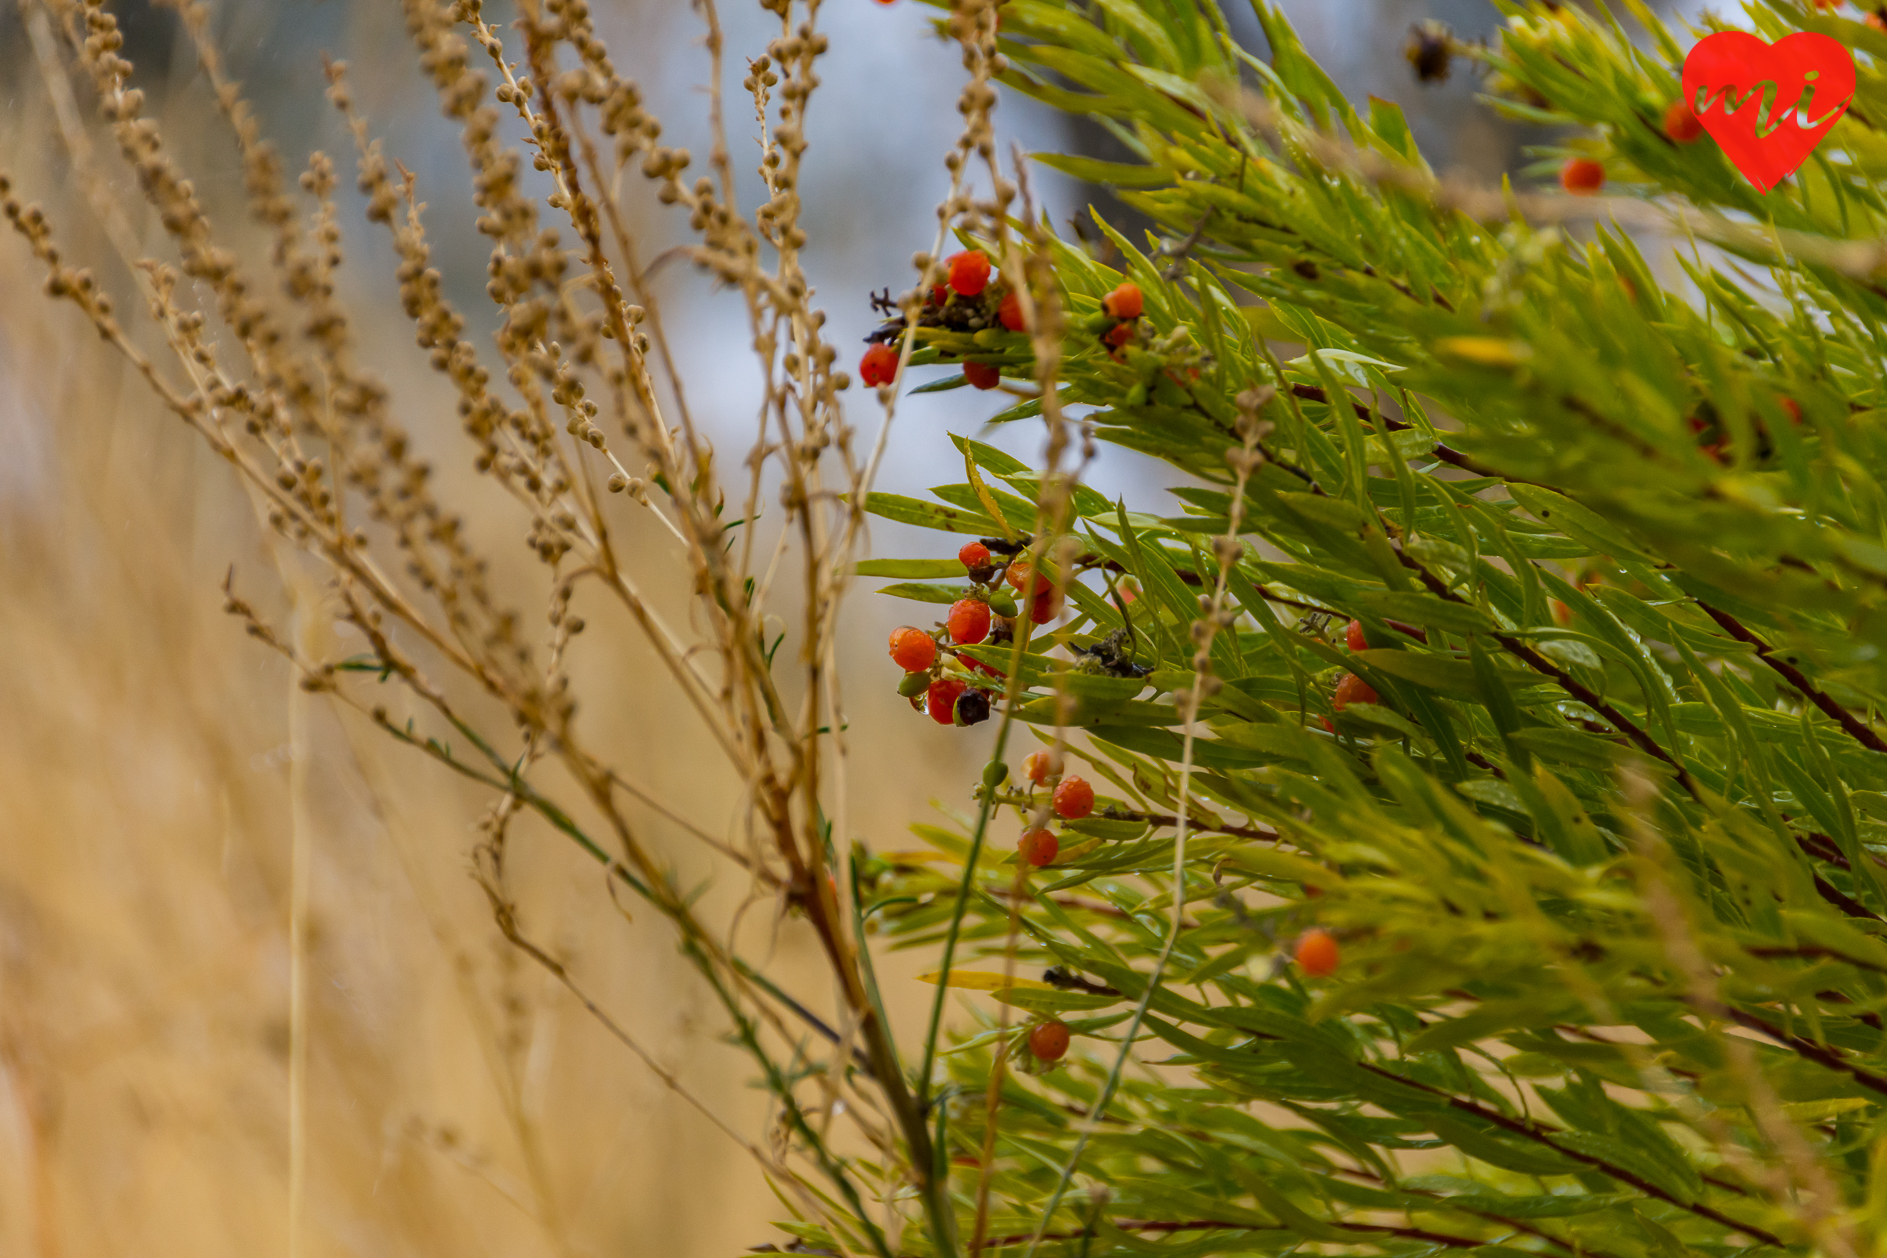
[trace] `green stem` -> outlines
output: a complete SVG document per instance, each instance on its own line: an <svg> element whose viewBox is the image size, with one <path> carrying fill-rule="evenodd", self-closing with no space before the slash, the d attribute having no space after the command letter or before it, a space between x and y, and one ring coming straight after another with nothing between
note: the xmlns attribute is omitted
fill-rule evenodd
<svg viewBox="0 0 1887 1258"><path fill-rule="evenodd" d="M495 789L510 791L609 870L611 874L683 927L682 950L706 979L734 1023L740 1041L764 1072L769 1089L781 1101L789 1127L801 1137L824 1173L850 1205L865 1230L868 1242L880 1258L893 1258L882 1230L872 1223L860 1195L840 1159L833 1155L810 1125L791 1090L791 1083L761 1044L752 1021L725 985L712 957L698 944L692 924L679 919L677 910L594 841L561 808L535 791L488 743L455 715L447 712L447 720L506 777L494 778L453 757L448 749L431 739L423 740L383 720L381 725L398 740L422 750L461 774ZM837 1036L798 1002L788 997L742 960L733 957L734 968L836 1042Z"/></svg>

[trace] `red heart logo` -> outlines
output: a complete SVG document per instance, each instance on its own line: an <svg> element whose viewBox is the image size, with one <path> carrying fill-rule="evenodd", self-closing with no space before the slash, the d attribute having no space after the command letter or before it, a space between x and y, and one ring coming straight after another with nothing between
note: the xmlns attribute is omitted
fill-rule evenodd
<svg viewBox="0 0 1887 1258"><path fill-rule="evenodd" d="M1686 57L1682 77L1683 99L1740 172L1765 193L1798 168L1847 109L1855 90L1856 72L1851 52L1836 39L1819 33L1796 33L1772 45L1745 31L1721 31L1698 42Z"/></svg>

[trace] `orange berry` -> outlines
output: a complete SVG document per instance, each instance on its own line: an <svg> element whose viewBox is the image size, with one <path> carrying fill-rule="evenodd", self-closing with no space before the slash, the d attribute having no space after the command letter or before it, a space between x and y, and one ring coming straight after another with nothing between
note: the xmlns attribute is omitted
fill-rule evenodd
<svg viewBox="0 0 1887 1258"><path fill-rule="evenodd" d="M1123 581L1117 587L1118 594L1120 602L1130 605L1136 602L1139 596L1137 588L1130 582Z"/></svg>
<svg viewBox="0 0 1887 1258"><path fill-rule="evenodd" d="M895 378L899 356L898 351L890 345L874 344L867 349L860 362L859 369L860 376L864 383L872 386L888 384Z"/></svg>
<svg viewBox="0 0 1887 1258"><path fill-rule="evenodd" d="M1136 284L1125 282L1115 288L1102 299L1102 309L1108 316L1118 319L1134 319L1142 314L1144 306L1143 294Z"/></svg>
<svg viewBox="0 0 1887 1258"><path fill-rule="evenodd" d="M1093 810L1095 798L1093 787L1080 777L1068 776L1054 789L1052 802L1055 813L1065 820L1076 820L1087 817Z"/></svg>
<svg viewBox="0 0 1887 1258"><path fill-rule="evenodd" d="M1887 33L1887 18L1876 12L1868 12L1865 17L1865 24L1870 27L1882 33Z"/></svg>
<svg viewBox="0 0 1887 1258"><path fill-rule="evenodd" d="M946 623L952 638L957 644L972 645L982 643L988 636L992 613L988 603L976 598L965 598L954 603L949 610Z"/></svg>
<svg viewBox="0 0 1887 1258"><path fill-rule="evenodd" d="M1039 1061L1052 1062L1059 1060L1068 1050L1071 1037L1069 1028L1059 1020L1052 1020L1038 1025L1031 1030L1028 1037L1028 1044L1031 1052Z"/></svg>
<svg viewBox="0 0 1887 1258"><path fill-rule="evenodd" d="M957 557L967 570L974 571L991 567L991 552L982 542L971 541L960 548Z"/></svg>
<svg viewBox="0 0 1887 1258"><path fill-rule="evenodd" d="M1030 579L1033 572L1031 561L1024 559L1019 559L1011 562L1004 577L1012 588L1026 597L1031 595L1039 596L1053 587L1047 578L1040 574L1033 574L1033 580ZM1025 592L1025 584L1028 588Z"/></svg>
<svg viewBox="0 0 1887 1258"><path fill-rule="evenodd" d="M1345 631L1346 643L1349 649L1353 652L1369 649L1369 645L1366 638L1364 629L1359 620L1353 620L1348 623Z"/></svg>
<svg viewBox="0 0 1887 1258"><path fill-rule="evenodd" d="M1564 191L1574 195L1592 195L1597 193L1605 183L1604 167L1599 162L1584 158L1575 158L1566 162L1561 170L1559 178Z"/></svg>
<svg viewBox="0 0 1887 1258"><path fill-rule="evenodd" d="M915 627L903 626L892 631L889 642L891 658L908 673L924 672L931 668L935 661L937 653L937 645L930 635Z"/></svg>
<svg viewBox="0 0 1887 1258"><path fill-rule="evenodd" d="M1702 122L1685 102L1679 100L1672 103L1665 112L1663 120L1663 132L1673 141L1680 144L1690 144L1705 134Z"/></svg>
<svg viewBox="0 0 1887 1258"><path fill-rule="evenodd" d="M998 365L972 362L966 362L963 367L963 374L971 385L980 390L989 390L997 387L1001 381L1001 371Z"/></svg>
<svg viewBox="0 0 1887 1258"><path fill-rule="evenodd" d="M1320 928L1312 928L1299 937L1294 954L1296 962L1306 975L1313 977L1325 977L1337 970L1340 960L1339 944L1329 932Z"/></svg>
<svg viewBox="0 0 1887 1258"><path fill-rule="evenodd" d="M1121 322L1111 329L1102 338L1103 342L1112 350L1117 350L1131 339L1133 332L1133 324L1129 322Z"/></svg>
<svg viewBox="0 0 1887 1258"><path fill-rule="evenodd" d="M1341 712L1351 704L1376 704L1380 702L1380 697L1367 683L1354 674L1347 673L1338 681L1333 698L1334 711Z"/></svg>
<svg viewBox="0 0 1887 1258"><path fill-rule="evenodd" d="M1058 853L1058 840L1053 833L1045 829L1035 829L1025 833L1020 839L1018 847L1020 858L1031 866L1040 867L1052 864Z"/></svg>
<svg viewBox="0 0 1887 1258"><path fill-rule="evenodd" d="M1573 610L1562 600L1554 599L1551 603L1551 610L1554 621L1562 627L1569 626L1573 619Z"/></svg>
<svg viewBox="0 0 1887 1258"><path fill-rule="evenodd" d="M987 286L992 269L988 257L978 249L958 253L946 259L949 288L966 297L973 297L982 293Z"/></svg>
<svg viewBox="0 0 1887 1258"><path fill-rule="evenodd" d="M1018 291L1011 291L1002 300L998 309L998 320L1005 329L1014 332L1024 331L1025 322Z"/></svg>
<svg viewBox="0 0 1887 1258"><path fill-rule="evenodd" d="M1798 425L1803 422L1803 413L1799 403L1792 398L1784 397L1779 400L1779 405L1790 417L1792 423Z"/></svg>
<svg viewBox="0 0 1887 1258"><path fill-rule="evenodd" d="M1030 614L1032 622L1037 625L1045 625L1056 619L1061 609L1061 600L1058 592L1052 588L1040 590L1033 600Z"/></svg>
<svg viewBox="0 0 1887 1258"><path fill-rule="evenodd" d="M1057 772L1052 753L1045 751L1036 751L1023 758L1023 775L1032 783L1039 785Z"/></svg>
<svg viewBox="0 0 1887 1258"><path fill-rule="evenodd" d="M968 689L966 683L945 677L931 683L926 692L926 704L928 713L935 722L945 725L954 725L954 715L957 698Z"/></svg>

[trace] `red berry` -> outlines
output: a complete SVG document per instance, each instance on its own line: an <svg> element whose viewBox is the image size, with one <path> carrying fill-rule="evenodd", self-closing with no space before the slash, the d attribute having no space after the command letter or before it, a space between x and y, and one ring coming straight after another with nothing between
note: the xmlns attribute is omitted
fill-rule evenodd
<svg viewBox="0 0 1887 1258"><path fill-rule="evenodd" d="M1117 350L1127 342L1133 336L1133 324L1126 322L1121 322L1111 329L1102 338L1103 342L1112 350Z"/></svg>
<svg viewBox="0 0 1887 1258"><path fill-rule="evenodd" d="M1779 400L1779 405L1790 417L1792 423L1798 425L1803 422L1803 413L1799 403L1792 398L1784 397Z"/></svg>
<svg viewBox="0 0 1887 1258"><path fill-rule="evenodd" d="M972 571L991 567L991 553L983 543L973 541L964 545L959 551L957 557L966 569Z"/></svg>
<svg viewBox="0 0 1887 1258"><path fill-rule="evenodd" d="M1375 704L1381 702L1378 694L1359 677L1347 672L1338 682L1333 699L1333 709L1339 713L1351 704Z"/></svg>
<svg viewBox="0 0 1887 1258"><path fill-rule="evenodd" d="M889 642L891 658L908 673L926 671L932 667L937 655L937 645L930 635L915 627L903 626L892 631Z"/></svg>
<svg viewBox="0 0 1887 1258"><path fill-rule="evenodd" d="M988 637L991 619L991 610L989 604L979 599L965 598L952 605L947 617L947 627L953 640L958 644L969 645L979 644Z"/></svg>
<svg viewBox="0 0 1887 1258"><path fill-rule="evenodd" d="M941 307L947 303L950 295L948 287L942 284L931 287L929 305Z"/></svg>
<svg viewBox="0 0 1887 1258"><path fill-rule="evenodd" d="M992 267L988 257L978 249L958 253L946 259L949 287L959 294L972 298L982 293L987 286Z"/></svg>
<svg viewBox="0 0 1887 1258"><path fill-rule="evenodd" d="M999 669L975 659L969 655L960 653L955 656L959 663L970 671L983 673L996 678L1006 678L1006 674Z"/></svg>
<svg viewBox="0 0 1887 1258"><path fill-rule="evenodd" d="M1299 937L1295 951L1295 960L1304 973L1312 977L1327 977L1339 967L1340 951L1338 943L1330 933L1320 928L1312 928Z"/></svg>
<svg viewBox="0 0 1887 1258"><path fill-rule="evenodd" d="M1035 596L1031 608L1031 621L1037 625L1045 625L1056 619L1061 609L1061 600L1057 591L1051 588L1042 591Z"/></svg>
<svg viewBox="0 0 1887 1258"><path fill-rule="evenodd" d="M1038 751L1030 754L1023 760L1023 774L1032 783L1039 785L1052 776L1056 776L1057 770L1052 753L1045 751Z"/></svg>
<svg viewBox="0 0 1887 1258"><path fill-rule="evenodd" d="M1038 596L1052 588L1051 584L1045 576L1036 573L1031 582L1032 564L1027 559L1019 559L1011 562L1004 577L1012 588L1026 597L1025 584L1029 587L1029 591Z"/></svg>
<svg viewBox="0 0 1887 1258"><path fill-rule="evenodd" d="M1070 1046L1070 1029L1057 1019L1037 1025L1031 1030L1028 1037L1028 1043L1031 1053L1041 1062L1054 1062L1064 1056Z"/></svg>
<svg viewBox="0 0 1887 1258"><path fill-rule="evenodd" d="M1130 605L1136 602L1139 596L1136 587L1130 582L1121 582L1117 588L1120 602Z"/></svg>
<svg viewBox="0 0 1887 1258"><path fill-rule="evenodd" d="M1334 724L1328 716L1320 716L1319 719L1326 731L1332 734L1336 734L1336 729Z"/></svg>
<svg viewBox="0 0 1887 1258"><path fill-rule="evenodd" d="M1055 789L1052 796L1052 802L1055 813L1065 820L1077 820L1088 816L1093 810L1095 799L1094 789L1083 778L1069 775Z"/></svg>
<svg viewBox="0 0 1887 1258"><path fill-rule="evenodd" d="M926 692L926 704L928 713L935 722L945 725L954 725L954 711L957 699L968 688L966 683L945 677L931 683Z"/></svg>
<svg viewBox="0 0 1887 1258"><path fill-rule="evenodd" d="M1605 184L1605 172L1602 164L1592 159L1574 158L1566 162L1561 170L1559 178L1564 190L1572 195L1592 195L1597 193Z"/></svg>
<svg viewBox="0 0 1887 1258"><path fill-rule="evenodd" d="M1363 627L1359 620L1351 620L1346 627L1346 643L1349 649L1353 652L1369 649L1369 645L1367 641Z"/></svg>
<svg viewBox="0 0 1887 1258"><path fill-rule="evenodd" d="M997 387L1001 381L1001 371L998 365L972 362L965 362L963 370L963 374L970 384L980 390L989 390Z"/></svg>
<svg viewBox="0 0 1887 1258"><path fill-rule="evenodd" d="M1680 144L1689 144L1701 137L1704 132L1703 124L1688 105L1680 100L1672 103L1665 112L1663 120L1663 132L1673 141Z"/></svg>
<svg viewBox="0 0 1887 1258"><path fill-rule="evenodd" d="M895 378L899 356L898 351L890 345L874 344L867 349L860 362L859 368L860 376L864 383L872 386L888 384Z"/></svg>
<svg viewBox="0 0 1887 1258"><path fill-rule="evenodd" d="M1052 864L1058 853L1059 846L1056 836L1046 829L1035 829L1025 833L1020 839L1018 849L1020 858L1031 866L1040 867Z"/></svg>
<svg viewBox="0 0 1887 1258"><path fill-rule="evenodd" d="M1105 314L1116 319L1134 319L1142 314L1144 304L1141 290L1132 282L1124 282L1106 295L1102 301L1102 308Z"/></svg>
<svg viewBox="0 0 1887 1258"><path fill-rule="evenodd" d="M1011 291L1002 300L998 309L998 320L1005 329L1014 332L1024 331L1025 322L1018 291Z"/></svg>

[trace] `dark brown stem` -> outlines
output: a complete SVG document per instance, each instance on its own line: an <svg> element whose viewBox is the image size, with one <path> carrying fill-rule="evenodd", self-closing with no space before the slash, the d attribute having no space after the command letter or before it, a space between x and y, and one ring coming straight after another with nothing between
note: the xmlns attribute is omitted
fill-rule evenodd
<svg viewBox="0 0 1887 1258"><path fill-rule="evenodd" d="M1379 1175L1360 1167L1343 1167L1341 1173L1394 1188L1397 1193L1426 1198L1435 1202L1439 1208L1452 1209L1496 1222L1503 1226L1537 1237L1567 1252L1592 1258L1613 1258L1606 1253L1569 1242L1542 1229L1492 1211L1460 1205L1441 1193L1413 1188L1405 1184L1390 1184Z"/></svg>
<svg viewBox="0 0 1887 1258"><path fill-rule="evenodd" d="M1819 946L1802 946L1764 945L1745 948L1749 955L1762 958L1787 957L1806 959L1830 959L1859 968L1881 973L1887 973L1887 968L1871 962L1861 960L1835 950Z"/></svg>
<svg viewBox="0 0 1887 1258"><path fill-rule="evenodd" d="M1664 749L1644 730L1596 693L1581 683L1568 672L1523 641L1506 634L1492 633L1492 637L1509 653L1535 671L1550 678L1569 694L1601 715L1645 753L1665 763L1675 770L1679 783L1695 798L1700 790L1684 765ZM1397 554L1402 564L1416 574L1429 590L1445 600L1467 606L1473 605L1415 559L1398 549Z"/></svg>
<svg viewBox="0 0 1887 1258"><path fill-rule="evenodd" d="M1255 827L1248 827L1216 823L1209 824L1199 818L1188 819L1188 827L1196 832L1209 833L1221 833L1235 836L1274 842L1281 837L1276 831ZM1144 821L1155 827L1177 827L1180 817L1115 809L1105 814L1111 819Z"/></svg>
<svg viewBox="0 0 1887 1258"><path fill-rule="evenodd" d="M1478 1248L1491 1243L1486 1240L1450 1236L1415 1228L1341 1222L1333 1222L1329 1225L1350 1232L1396 1237L1456 1248ZM1210 1230L1250 1231L1269 1229L1275 1225L1225 1222L1211 1220L1169 1221L1110 1220L1110 1226L1126 1231L1167 1233ZM988 1247L1026 1244L1037 1239L1032 1232L990 1239ZM1072 1232L1043 1234L1039 1239L1043 1241L1076 1240L1088 1234L1086 1229Z"/></svg>
<svg viewBox="0 0 1887 1258"><path fill-rule="evenodd" d="M1887 1096L1887 1078L1861 1069L1835 1049L1822 1046L1786 1031L1747 1011L1724 1006L1722 1012L1740 1025L1763 1034L1802 1057L1835 1072L1846 1074L1864 1087L1883 1096Z"/></svg>
<svg viewBox="0 0 1887 1258"><path fill-rule="evenodd" d="M1815 888L1821 897L1850 917L1879 921L1884 920L1832 885L1818 872L1810 869ZM1791 832L1799 847L1811 857L1821 857L1816 847L1801 835ZM1844 859L1841 864L1846 867Z"/></svg>
<svg viewBox="0 0 1887 1258"><path fill-rule="evenodd" d="M1563 1147L1550 1138L1550 1131L1530 1122L1519 1120L1430 1086L1367 1063L1359 1063L1362 1068L1387 1079L1444 1099L1451 1107L1473 1115L1512 1133L1540 1144L1570 1159L1589 1166L1645 1194L1777 1247L1785 1247L1781 1239L1751 1224L1735 1220L1702 1203L1686 1203L1654 1184L1598 1157Z"/></svg>
<svg viewBox="0 0 1887 1258"><path fill-rule="evenodd" d="M1522 483L1533 483L1509 476L1444 443L1437 442L1431 451L1437 459L1477 475ZM1293 383L1291 388L1294 395L1304 400L1328 404L1329 398L1326 390L1318 386ZM1379 412L1376 417L1391 431L1404 431L1414 429L1414 425ZM1372 415L1370 408L1352 401L1353 408L1359 418L1368 421Z"/></svg>
<svg viewBox="0 0 1887 1258"><path fill-rule="evenodd" d="M1873 751L1887 752L1887 743L1848 709L1819 688L1791 662L1776 655L1772 646L1729 614L1699 600L1697 605L1732 637L1754 648L1757 655L1763 662L1840 725L1849 735Z"/></svg>

